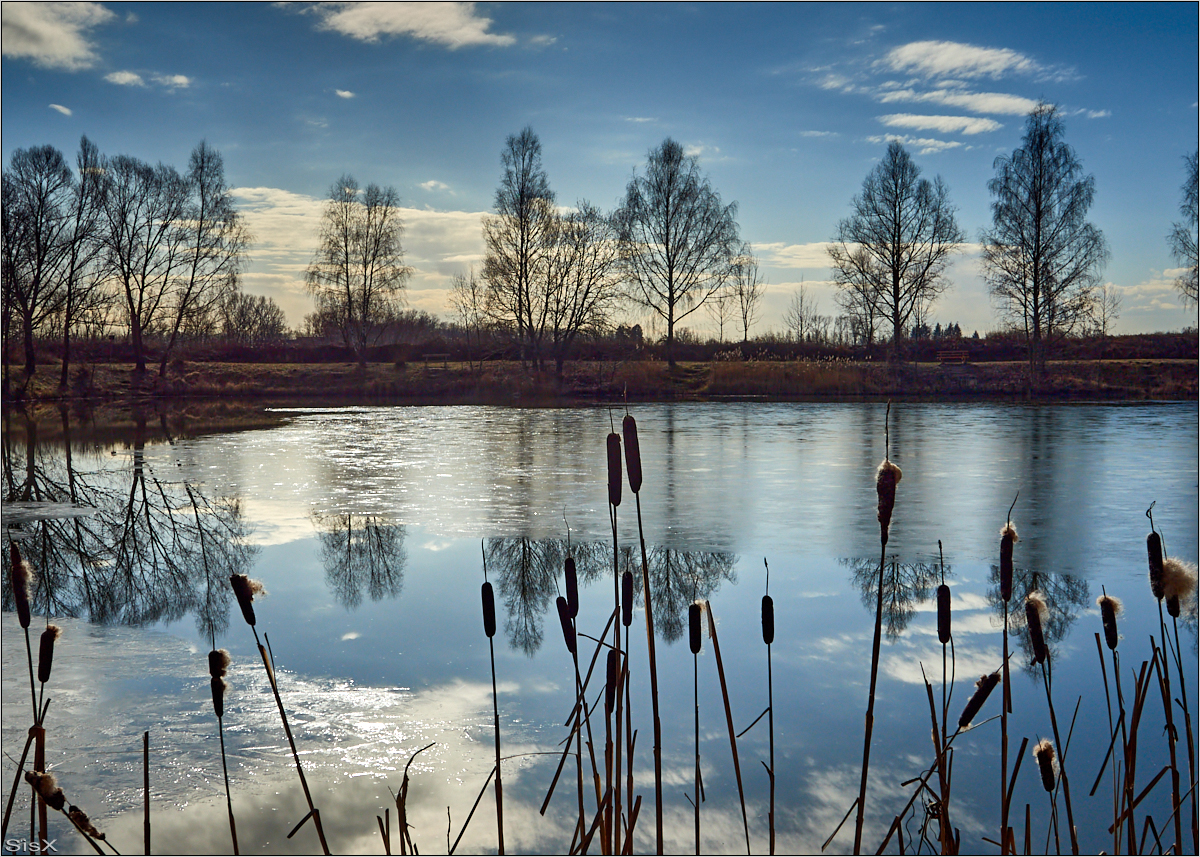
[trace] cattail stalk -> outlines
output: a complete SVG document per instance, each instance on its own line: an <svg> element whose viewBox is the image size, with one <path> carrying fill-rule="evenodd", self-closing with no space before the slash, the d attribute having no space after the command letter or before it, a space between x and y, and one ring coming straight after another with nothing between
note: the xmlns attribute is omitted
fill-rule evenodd
<svg viewBox="0 0 1200 857"><path fill-rule="evenodd" d="M764 566L766 570L766 584L767 590L762 598L761 617L763 640L767 648L768 688L769 769L769 809L768 814L769 836L769 854L775 855L775 765L773 711L773 686L771 648L775 631L773 600L769 594L769 566L764 556Z"/></svg>
<svg viewBox="0 0 1200 857"><path fill-rule="evenodd" d="M1026 599L1026 611L1031 643L1034 653L1034 663L1041 666L1055 746L1060 748L1064 746L1059 730L1051 690L1051 673L1052 667L1042 628L1042 614L1047 608L1039 593L1031 593ZM1065 766L1065 759L1060 756L1058 770L1063 786L1063 794L1073 855L1079 853L1077 833L1075 828L1069 782Z"/></svg>
<svg viewBox="0 0 1200 857"><path fill-rule="evenodd" d="M740 769L740 765L736 742L736 736L723 664L721 657L714 616L710 602L705 601L704 610L707 615L708 621L709 635L713 645L713 651L724 703L734 768L742 813L747 850L747 854L751 854L748 826L748 818L745 805L744 792Z"/></svg>
<svg viewBox="0 0 1200 857"><path fill-rule="evenodd" d="M702 790L700 758L698 685L698 655L701 649L702 638L701 623L702 604L694 601L689 607L689 645L693 658L694 674L695 766L694 798L696 850L697 855L701 854L700 839L700 805L702 801Z"/></svg>
<svg viewBox="0 0 1200 857"><path fill-rule="evenodd" d="M1173 654L1180 684L1179 700L1183 711L1189 770L1189 782L1194 786L1191 790L1191 828L1194 851L1200 844L1200 839L1197 822L1198 814L1198 797L1194 787L1197 781L1195 743L1178 630L1178 621L1181 611L1181 604L1194 598L1197 588L1197 567L1173 558L1165 558L1164 563L1164 595L1172 621L1174 636Z"/></svg>
<svg viewBox="0 0 1200 857"><path fill-rule="evenodd" d="M608 758L606 764L606 789L612 797L602 834L602 842L606 842L614 850L618 841L621 816L621 790L619 785L621 778L621 721L617 719L614 731L610 716L616 709L615 695L610 706L606 704L606 714L608 718ZM606 446L609 508L613 539L614 610L620 611L620 580L617 510L621 502L622 485L621 438L614 430L607 435ZM614 624L610 665L614 663L613 658L614 652L619 661L621 649L620 624ZM619 692L615 686L610 690L614 694Z"/></svg>
<svg viewBox="0 0 1200 857"><path fill-rule="evenodd" d="M24 634L29 674L33 723L39 723L39 706L35 686L32 650L29 629L31 623L30 592L32 570L26 561L22 558L15 542L10 540L10 580L19 622Z"/></svg>
<svg viewBox="0 0 1200 857"><path fill-rule="evenodd" d="M239 852L235 819L232 805L226 753L223 735L223 701L227 686L224 678L230 663L229 653L225 649L217 650L213 649L208 656L211 689L215 714L217 719L223 773L227 802L227 811L230 827L233 852L236 856Z"/></svg>
<svg viewBox="0 0 1200 857"><path fill-rule="evenodd" d="M498 710L498 701L493 638L496 632L496 619L493 586L486 579L481 589L485 633L488 639L492 681L495 746L495 788L497 819L498 854L505 855L503 819L503 794L501 776L501 743ZM486 577L486 554L485 556L485 579Z"/></svg>
<svg viewBox="0 0 1200 857"><path fill-rule="evenodd" d="M1012 597L1013 575L1013 548L1019 537L1011 516L1019 495L1019 490L1010 506L1005 526L1001 529L1000 558L1000 591L1004 614L1003 633L1003 659L1001 667L1002 696L1001 711L1001 759L1000 780L1001 802L1001 843L1008 843L1011 789L1007 786L1008 772L1008 718L1012 710L1010 685L1009 642L1009 603ZM1002 853L1006 850L1002 844Z"/></svg>

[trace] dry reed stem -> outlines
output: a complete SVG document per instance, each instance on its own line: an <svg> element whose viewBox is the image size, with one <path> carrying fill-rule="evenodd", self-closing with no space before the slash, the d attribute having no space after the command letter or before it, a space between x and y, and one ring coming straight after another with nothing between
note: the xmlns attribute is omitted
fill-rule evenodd
<svg viewBox="0 0 1200 857"><path fill-rule="evenodd" d="M709 635L713 645L714 659L716 663L725 709L735 775L737 783L742 814L747 850L747 854L751 854L748 827L748 818L746 810L743 785L736 741L736 735L726 679L721 656L714 615L712 611L710 602L705 601L705 611L708 619Z"/></svg>
<svg viewBox="0 0 1200 857"><path fill-rule="evenodd" d="M886 558L886 531L884 531L877 587L877 597L867 709L865 716L863 757L856 817L853 854L861 853L862 830L865 818L865 806L869 767L870 748L873 729L873 716L881 642L883 603L883 575Z"/></svg>

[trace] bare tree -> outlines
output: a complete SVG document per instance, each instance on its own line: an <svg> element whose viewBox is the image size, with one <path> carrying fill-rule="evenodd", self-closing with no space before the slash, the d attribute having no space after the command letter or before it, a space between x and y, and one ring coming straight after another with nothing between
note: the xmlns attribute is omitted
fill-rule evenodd
<svg viewBox="0 0 1200 857"><path fill-rule="evenodd" d="M229 294L236 293L238 273L245 262L250 235L234 206L231 192L224 178L221 154L202 141L192 150L186 180L188 199L178 225L185 255L184 267L172 295L171 324L160 362L159 376L165 375L168 359L180 333L190 319L209 316Z"/></svg>
<svg viewBox="0 0 1200 857"><path fill-rule="evenodd" d="M625 199L616 216L630 296L634 302L652 311L666 322L668 362L674 367L675 324L701 307L722 288L732 273L733 259L738 247L737 203L724 204L705 176L701 176L698 157L685 155L681 145L669 138L649 152L645 175L635 177L628 183Z"/></svg>
<svg viewBox="0 0 1200 857"><path fill-rule="evenodd" d="M743 343L748 342L748 329L757 317L765 290L765 281L760 279L758 259L753 255L749 244L743 244L734 262L732 281L732 288L743 330Z"/></svg>
<svg viewBox="0 0 1200 857"><path fill-rule="evenodd" d="M73 190L67 251L64 256L60 318L62 341L62 359L59 388L67 389L71 362L72 332L83 317L106 301L107 296L101 286L107 272L101 258L102 245L99 230L104 188L102 160L97 147L84 135L76 161L77 175Z"/></svg>
<svg viewBox="0 0 1200 857"><path fill-rule="evenodd" d="M464 274L457 274L453 277L449 300L454 310L466 338L468 366L473 369L472 356L472 339L479 358L479 369L482 370L483 357L482 350L482 340L488 317L486 288L472 267Z"/></svg>
<svg viewBox="0 0 1200 857"><path fill-rule="evenodd" d="M287 334L286 317L281 307L270 297L248 295L237 290L227 294L219 309L221 335L229 342L248 345L256 345L281 341Z"/></svg>
<svg viewBox="0 0 1200 857"><path fill-rule="evenodd" d="M705 313L718 325L718 341L724 343L724 327L729 322L734 310L735 295L728 287L719 290L709 298L705 305Z"/></svg>
<svg viewBox="0 0 1200 857"><path fill-rule="evenodd" d="M104 213L101 226L107 264L122 298L133 347L136 371L143 374L146 367L146 336L161 326L162 314L170 304L171 292L186 263L181 231L177 227L187 204L187 182L174 168L161 164L153 166L128 156L117 156L104 162Z"/></svg>
<svg viewBox="0 0 1200 857"><path fill-rule="evenodd" d="M377 343L401 304L411 269L404 265L402 243L403 226L399 211L399 198L395 189L371 184L361 190L353 177L344 174L331 188L322 223L319 246L306 272L307 286L317 305L317 314L333 320L346 346L354 351L360 365L365 366L368 346Z"/></svg>
<svg viewBox="0 0 1200 857"><path fill-rule="evenodd" d="M1095 194L1095 177L1082 175L1082 165L1072 148L1063 141L1064 127L1057 107L1042 102L1028 115L1021 147L995 161L996 176L987 185L992 195L993 227L982 234L984 275L1001 313L1024 332L1028 348L1031 379L1043 374L1049 345L1085 321L1108 251L1101 231L1085 220Z"/></svg>
<svg viewBox="0 0 1200 857"><path fill-rule="evenodd" d="M1172 254L1178 264L1184 267L1184 271L1175 281L1184 305L1196 306L1200 297L1198 291L1200 280L1198 265L1198 237L1200 230L1198 217L1198 153L1193 153L1185 157L1187 177L1181 189L1183 197L1179 210L1185 219L1174 224L1168 240Z"/></svg>
<svg viewBox="0 0 1200 857"><path fill-rule="evenodd" d="M882 316L892 323L893 359L900 359L902 341L911 316L919 305L931 303L947 286L943 273L965 236L957 224L946 186L939 176L932 182L920 178L920 171L902 145L893 140L880 164L865 178L861 193L852 200L853 215L839 222L836 235L829 249L835 272L835 281L841 290L843 307L850 313L868 317Z"/></svg>
<svg viewBox="0 0 1200 857"><path fill-rule="evenodd" d="M813 327L813 320L817 312L817 301L810 294L802 281L794 292L783 317L785 328L790 336L797 342L803 342L810 338Z"/></svg>
<svg viewBox="0 0 1200 857"><path fill-rule="evenodd" d="M1113 322L1119 318L1122 304L1122 297L1117 285L1110 283L1103 283L1094 290L1090 310L1090 325L1096 335L1103 338L1109 335Z"/></svg>
<svg viewBox="0 0 1200 857"><path fill-rule="evenodd" d="M488 288L489 306L499 322L514 325L523 361L527 357L539 363L549 307L546 298L544 263L552 242L555 225L554 196L542 165L540 141L531 128L527 127L518 134L508 136L501 158L504 171L495 199L496 215L484 218L484 237L487 250L482 276Z"/></svg>

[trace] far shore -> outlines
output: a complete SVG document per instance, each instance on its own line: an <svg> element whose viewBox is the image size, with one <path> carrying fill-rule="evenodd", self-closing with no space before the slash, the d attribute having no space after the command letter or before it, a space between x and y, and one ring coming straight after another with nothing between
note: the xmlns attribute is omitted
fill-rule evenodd
<svg viewBox="0 0 1200 857"><path fill-rule="evenodd" d="M939 401L1016 400L1038 401L1123 400L1197 400L1197 362L1186 358L1051 361L1044 380L1031 386L1026 362L906 363L897 368L878 362L773 360L680 362L672 369L665 361L649 360L568 362L559 377L552 363L539 370L516 361L372 363L279 363L174 361L163 378L152 368L139 378L128 364L91 364L72 369L69 389L58 389L60 367L53 362L41 366L27 385L22 370L12 367L4 404L55 403L110 405L205 401L271 405L420 404L494 404L554 406L617 402L756 400L779 401L830 401L884 398Z"/></svg>

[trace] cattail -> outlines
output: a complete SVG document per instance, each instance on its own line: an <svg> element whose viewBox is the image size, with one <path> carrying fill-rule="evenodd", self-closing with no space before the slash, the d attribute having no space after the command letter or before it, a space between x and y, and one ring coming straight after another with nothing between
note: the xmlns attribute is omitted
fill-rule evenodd
<svg viewBox="0 0 1200 857"><path fill-rule="evenodd" d="M1160 535L1156 532L1152 532L1147 537L1147 542L1149 577L1152 593L1156 599L1162 600L1164 596L1164 585L1163 581L1164 569L1164 563Z"/></svg>
<svg viewBox="0 0 1200 857"><path fill-rule="evenodd" d="M40 640L38 670L38 681L44 684L50 680L53 659L54 643L61 635L61 628L52 624L48 624L42 633Z"/></svg>
<svg viewBox="0 0 1200 857"><path fill-rule="evenodd" d="M1176 619L1180 616L1181 602L1187 599L1197 590L1197 570L1195 566L1172 557L1164 558L1162 584L1169 614Z"/></svg>
<svg viewBox="0 0 1200 857"><path fill-rule="evenodd" d="M1117 648L1118 642L1117 617L1122 610L1123 606L1120 600L1112 596L1104 594L1097 598L1097 604L1100 608L1106 644L1112 651Z"/></svg>
<svg viewBox="0 0 1200 857"><path fill-rule="evenodd" d="M622 480L621 475L621 455L620 436L614 432L607 435L607 463L609 503L615 507L620 505Z"/></svg>
<svg viewBox="0 0 1200 857"><path fill-rule="evenodd" d="M982 708L990 694L1000 680L1000 672L984 675L976 682L975 691L965 707L958 721L959 728L963 729L967 727Z"/></svg>
<svg viewBox="0 0 1200 857"><path fill-rule="evenodd" d="M31 569L21 556L15 542L10 541L10 579L19 620L20 626L27 629L31 622L30 601L30 595Z"/></svg>
<svg viewBox="0 0 1200 857"><path fill-rule="evenodd" d="M1012 598L1013 568L1013 544L1019 540L1017 531L1010 520L1001 531L1000 560L1000 591L1002 600L1006 603Z"/></svg>
<svg viewBox="0 0 1200 857"><path fill-rule="evenodd" d="M888 538L888 532L894 507L896 486L902 477L901 469L889 460L885 458L878 467L876 475L876 485L878 497L878 520L880 524L881 542L886 545Z"/></svg>
<svg viewBox="0 0 1200 857"><path fill-rule="evenodd" d="M939 641L944 645L950 641L951 631L950 592L949 587L943 583L937 589L937 624Z"/></svg>
<svg viewBox="0 0 1200 857"><path fill-rule="evenodd" d="M633 597L633 576L631 572L627 570L622 575L621 595L622 603L622 622L624 626L629 627L632 621Z"/></svg>
<svg viewBox="0 0 1200 857"><path fill-rule="evenodd" d="M559 596L556 600L556 605L567 649L572 654L576 654L576 635L574 627L572 623L569 606L566 598Z"/></svg>
<svg viewBox="0 0 1200 857"><path fill-rule="evenodd" d="M213 676L210 681L213 702L215 714L218 719L223 718L223 699L227 686L223 678L217 676Z"/></svg>
<svg viewBox="0 0 1200 857"><path fill-rule="evenodd" d="M605 699L605 707L606 713L611 713L614 708L615 698L618 682L618 665L619 657L616 649L609 649L607 659L607 669Z"/></svg>
<svg viewBox="0 0 1200 857"><path fill-rule="evenodd" d="M1046 610L1046 604L1040 594L1035 592L1028 595L1025 602L1026 617L1030 640L1034 655L1034 664L1042 664L1048 656L1048 650L1045 642L1042 624L1042 617Z"/></svg>
<svg viewBox="0 0 1200 857"><path fill-rule="evenodd" d="M569 618L574 619L578 616L579 602L578 581L575 560L571 557L567 557L565 561L565 575L566 597L569 613Z"/></svg>
<svg viewBox="0 0 1200 857"><path fill-rule="evenodd" d="M482 586L482 599L485 633L488 638L492 638L495 634L496 630L496 618L494 596L494 592L491 583L485 581Z"/></svg>
<svg viewBox="0 0 1200 857"><path fill-rule="evenodd" d="M214 678L224 677L231 662L231 658L227 650L222 649L210 651L208 659L210 675Z"/></svg>
<svg viewBox="0 0 1200 857"><path fill-rule="evenodd" d="M105 840L105 834L96 829L85 812L75 805L70 805L67 815L77 828L81 830L93 839L101 840Z"/></svg>
<svg viewBox="0 0 1200 857"><path fill-rule="evenodd" d="M1048 792L1054 791L1057 775L1057 764L1054 746L1048 739L1042 739L1035 747L1034 754L1039 766L1044 789Z"/></svg>
<svg viewBox="0 0 1200 857"><path fill-rule="evenodd" d="M56 780L53 774L46 772L28 771L25 775L26 781L30 784L45 803L53 809L61 811L66 803L64 794L61 788L57 786Z"/></svg>
<svg viewBox="0 0 1200 857"><path fill-rule="evenodd" d="M764 595L762 599L762 631L764 644L769 645L773 644L774 632L774 620L773 599L768 595Z"/></svg>
<svg viewBox="0 0 1200 857"><path fill-rule="evenodd" d="M699 603L694 602L689 607L689 636L690 650L694 655L699 653L701 649L702 636L701 625L701 613L702 609Z"/></svg>
<svg viewBox="0 0 1200 857"><path fill-rule="evenodd" d="M640 490L642 483L642 473L639 444L637 434L636 422L632 415L626 414L622 423L622 431L624 440L627 471L630 488L633 493L637 494Z"/></svg>
<svg viewBox="0 0 1200 857"><path fill-rule="evenodd" d="M230 577L231 584L246 622L251 626L255 626L256 620L253 604L254 595L266 594L260 581L253 580L242 574L235 574Z"/></svg>

